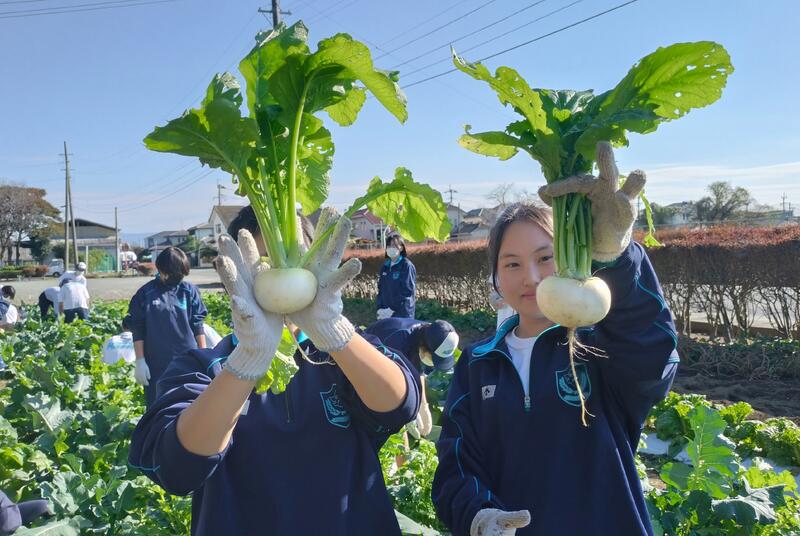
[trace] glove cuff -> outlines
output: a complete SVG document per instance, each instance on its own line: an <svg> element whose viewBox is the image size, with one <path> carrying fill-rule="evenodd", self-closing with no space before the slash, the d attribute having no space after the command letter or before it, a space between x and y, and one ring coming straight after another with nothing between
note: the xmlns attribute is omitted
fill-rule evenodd
<svg viewBox="0 0 800 536"><path fill-rule="evenodd" d="M351 322L345 317L340 315L337 319L332 322L316 326L311 330L303 329L315 345L317 349L327 353L336 352L341 350L345 347L355 334L355 329Z"/></svg>
<svg viewBox="0 0 800 536"><path fill-rule="evenodd" d="M267 354L263 351L253 351L246 348L239 344L231 353L224 367L238 378L245 381L257 381L265 374L268 369L273 356Z"/></svg>

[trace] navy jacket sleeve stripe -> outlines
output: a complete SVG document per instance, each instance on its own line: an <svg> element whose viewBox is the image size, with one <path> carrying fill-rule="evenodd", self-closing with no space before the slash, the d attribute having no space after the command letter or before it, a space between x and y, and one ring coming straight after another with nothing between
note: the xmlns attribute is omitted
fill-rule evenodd
<svg viewBox="0 0 800 536"><path fill-rule="evenodd" d="M438 515L446 525L452 529L455 536L468 535L473 518L481 508L504 508L485 483L490 479L481 466L481 456L478 434L473 428L470 416L470 396L467 376L470 357L467 352L458 361L446 404L447 409L442 418L442 433L436 446L439 459L439 464L434 477L432 496Z"/></svg>
<svg viewBox="0 0 800 536"><path fill-rule="evenodd" d="M598 324L593 332L593 344L607 353L608 359L599 361L608 371L606 378L629 415L631 428L640 428L653 404L665 396L670 389L674 373L661 378L668 364L679 361L677 350L677 333L671 312L666 303L657 276L643 247L632 241L628 248L613 266L599 270L596 274L608 284L612 294L612 307L608 315Z"/></svg>

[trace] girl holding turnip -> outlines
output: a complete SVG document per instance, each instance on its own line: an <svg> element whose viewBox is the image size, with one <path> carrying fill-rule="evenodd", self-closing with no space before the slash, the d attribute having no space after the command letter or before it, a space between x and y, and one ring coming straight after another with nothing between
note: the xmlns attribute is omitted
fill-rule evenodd
<svg viewBox="0 0 800 536"><path fill-rule="evenodd" d="M490 267L496 290L517 314L501 324L496 334L467 348L457 364L442 420L442 431L437 447L440 462L433 482L433 500L440 517L456 536L533 535L652 535L652 530L634 459L643 423L651 407L669 392L678 361L676 328L652 266L643 248L630 239L635 213L631 202L645 185L644 173L634 171L619 189L619 177L610 144L599 144L597 158L599 177L579 176L557 181L542 188L539 195L550 206L555 198L572 193L585 194L592 203L592 271L610 290L610 310L600 322L572 331L548 319L554 314L582 316L603 299L581 296L581 286L560 289L556 299L540 295L554 272L553 216L549 208L521 203L507 207L496 221L489 238ZM584 405L588 420L582 424Z"/></svg>
<svg viewBox="0 0 800 536"><path fill-rule="evenodd" d="M348 219L323 209L314 237L329 231L306 266L319 283L312 303L286 316L265 311L257 302L254 282L259 271L267 268L259 261L265 250L255 218L239 217L231 233L239 236L238 245L228 234L219 238L220 254L215 266L231 299L234 332L212 349L191 351L175 358L158 385L158 399L138 424L133 437L129 461L172 494L192 494L192 535L312 535L401 534L383 479L377 452L389 436L415 417L419 407L419 383L406 361L368 335L362 337L342 314L341 289L360 272L360 262L354 258L340 266L351 225ZM298 370L282 394L254 392L255 383L266 374L281 342L284 324L301 328L303 356L295 354Z"/></svg>

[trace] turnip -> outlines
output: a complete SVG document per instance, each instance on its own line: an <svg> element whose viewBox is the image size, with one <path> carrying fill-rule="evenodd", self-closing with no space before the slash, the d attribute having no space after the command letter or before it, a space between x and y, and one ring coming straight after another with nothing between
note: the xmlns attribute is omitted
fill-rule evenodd
<svg viewBox="0 0 800 536"><path fill-rule="evenodd" d="M405 98L397 84L397 75L374 68L369 49L345 33L321 40L313 53L307 43L308 31L301 21L287 28L281 25L256 37L256 45L238 65L246 82L246 115L241 115L244 100L239 83L229 72L213 77L199 108L188 110L180 117L156 128L143 140L149 149L197 157L202 164L231 173L238 194L247 197L255 213L268 255L269 267L259 270L254 289L259 305L265 310L285 316L308 306L314 299L317 287L316 277L305 269L313 251L325 241L333 226L317 236L313 245L307 248L298 232L297 205L306 216L320 208L329 194L329 174L333 162L334 146L330 132L317 115L323 111L339 126L352 125L366 100L367 91L402 124L407 118ZM413 180L410 171L397 167L395 180L385 183L377 177L371 181L365 194L343 213L346 218L364 206L413 242L428 238L443 241L449 236L450 225L440 193ZM286 360L274 359L272 369L276 376L275 382L285 386L287 376L293 373L291 353ZM285 372L273 370L276 366L285 366Z"/></svg>
<svg viewBox="0 0 800 536"><path fill-rule="evenodd" d="M499 66L494 76L480 63L469 63L453 53L455 67L478 80L487 82L497 94L502 104L510 106L524 118L510 124L502 131L471 133L469 125L459 142L465 148L479 154L506 160L523 150L540 163L545 180L549 183L592 172L596 157L595 151L598 141L608 141L617 146L627 146L627 131L644 134L654 131L660 123L679 118L692 109L709 105L718 99L733 68L727 53L720 44L706 41L693 43L680 43L659 49L639 61L615 88L598 95L590 91L533 89L514 69ZM568 338L570 363L581 400L581 418L585 425L587 412L574 365L575 349L598 353L578 343L575 329L601 322L612 306L609 287L601 279L592 276L592 216L590 202L585 194L571 193L553 199L555 275L543 280L537 288L537 301L541 310L550 320L568 328ZM644 245L656 245L648 203L643 196L650 229Z"/></svg>
<svg viewBox="0 0 800 536"><path fill-rule="evenodd" d="M256 276L254 286L255 297L260 306L266 310L282 314L291 314L308 306L315 298L317 286L317 279L311 271L300 268L268 269L260 272Z"/></svg>

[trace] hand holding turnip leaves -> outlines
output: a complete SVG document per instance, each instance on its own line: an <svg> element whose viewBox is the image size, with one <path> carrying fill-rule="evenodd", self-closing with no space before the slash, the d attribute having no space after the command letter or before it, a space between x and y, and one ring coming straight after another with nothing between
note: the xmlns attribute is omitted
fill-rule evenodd
<svg viewBox="0 0 800 536"><path fill-rule="evenodd" d="M516 534L516 529L526 527L530 522L531 518L529 510L523 510L508 512L497 509L487 509L479 510L471 524L470 536L512 536Z"/></svg>
<svg viewBox="0 0 800 536"><path fill-rule="evenodd" d="M227 361L225 367L240 379L254 381L262 377L267 371L281 341L283 329L283 320L280 315L264 311L258 304L254 292L255 278L259 270L268 270L269 266L261 262L256 244L250 232L246 230L240 230L238 246L229 235L221 235L219 242L220 252L216 262L216 267L223 284L230 297L235 336L239 341Z"/></svg>
<svg viewBox="0 0 800 536"><path fill-rule="evenodd" d="M322 207L328 195L335 147L330 130L324 125L323 114L343 128L352 124L367 101L367 92L401 124L407 117L406 102L397 82L397 73L380 70L374 65L368 47L343 32L320 41L315 51L308 44L308 28L300 21L289 27L282 25L257 35L255 46L238 65L246 84L244 91L232 73L217 74L210 83L199 106L153 130L144 140L148 149L198 158L201 163L231 174L239 195L246 195L255 213L272 267L260 272L254 287L261 307L280 316L295 314L314 300L314 291L327 289L304 268L317 250L314 246L304 254L295 216L298 204L307 216ZM414 182L409 171L399 167L394 180L386 184L377 177L370 182L366 192L344 213L346 218L364 206L409 240L421 241L429 237L442 242L449 236L450 225L440 193L426 185ZM255 390L283 390L296 369L291 334L285 329L275 359ZM330 343L319 335L315 342L325 347L339 345ZM307 334L312 335L315 326L306 324ZM327 236L317 236L318 243L326 243Z"/></svg>
<svg viewBox="0 0 800 536"><path fill-rule="evenodd" d="M646 180L644 171L635 170L628 176L621 188L619 186L619 174L614 158L612 146L607 142L598 142L596 151L599 176L585 175L574 176L545 185L539 189L539 195L546 204L553 206L553 198L570 194L585 194L591 202L592 238L592 259L605 263L613 261L626 249L630 241L636 213L633 203L643 189Z"/></svg>
<svg viewBox="0 0 800 536"><path fill-rule="evenodd" d="M289 319L301 329L311 340L317 348L325 352L338 351L345 347L355 333L354 328L350 321L342 315L343 305L340 291L361 272L361 262L354 257L339 267L350 234L351 222L347 217L338 217L332 209L327 208L322 211L316 228L313 247L309 259L303 268L313 273L317 281L316 295L312 303L304 309L289 315Z"/></svg>
<svg viewBox="0 0 800 536"><path fill-rule="evenodd" d="M596 153L598 142L605 141L616 146L628 146L628 132L651 133L662 123L681 118L692 109L707 106L719 98L733 69L728 53L721 45L708 41L680 43L658 49L636 63L614 89L595 95L593 91L553 90L531 87L519 73L508 67L499 67L493 76L482 63L469 63L452 52L456 68L477 80L485 82L494 90L502 104L510 106L522 117L506 126L504 130L472 133L469 126L458 142L474 153L506 160L523 151L539 163L548 186L544 190L544 200L550 199L553 210L555 275L547 278L537 287L537 301L541 310L550 320L568 328L568 339L573 375L581 402L583 424L587 413L574 366L575 329L602 321L611 306L610 290L603 281L592 276L592 260L611 260L619 254L630 239L630 225L635 215L629 201L644 183L644 175L635 171L618 192L616 185L618 176L607 144L600 144L601 154ZM590 173L596 160L601 166L601 180L580 176ZM658 243L651 237L645 244Z"/></svg>

